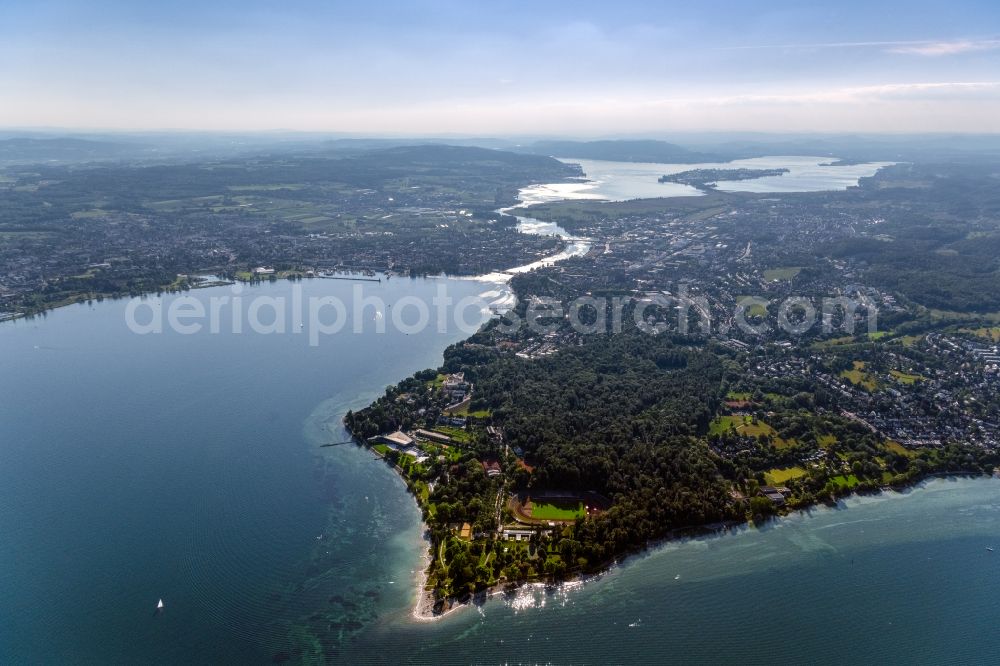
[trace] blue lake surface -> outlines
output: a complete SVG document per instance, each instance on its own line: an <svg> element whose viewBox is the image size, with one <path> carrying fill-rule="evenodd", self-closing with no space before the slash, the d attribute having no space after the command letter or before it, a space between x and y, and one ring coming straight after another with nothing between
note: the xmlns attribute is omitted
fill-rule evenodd
<svg viewBox="0 0 1000 666"><path fill-rule="evenodd" d="M303 633L298 623L338 593L356 608L339 611L345 625L369 621L376 603L409 605L413 594L412 576L390 583L403 559L408 570L418 566L419 513L395 473L353 444L320 449L320 445L348 439L339 421L348 408L365 406L390 384L420 369L440 365L444 347L467 336L451 323L443 334L433 325L410 335L390 325L378 335L373 307L363 311L363 334L354 334L352 325L310 347L306 330L281 334L233 333L224 322L219 333L136 335L125 324L126 301L58 308L43 318L0 323L0 646L1 663L105 662L110 663L269 661L291 632ZM429 303L444 280L397 279L381 283L317 280L302 282L303 295L336 295L351 304L356 286L390 304L414 297ZM284 281L243 290L246 304L256 295L291 298L292 283ZM473 281L447 280L448 294L457 299L496 288ZM191 291L198 300L232 295L229 286ZM152 617L158 598L164 599L165 613ZM167 306L177 295L147 300ZM483 314L472 312L467 317L478 325Z"/></svg>
<svg viewBox="0 0 1000 666"><path fill-rule="evenodd" d="M558 158L563 162L580 165L586 177L576 182L534 185L521 190L519 197L526 205L570 199L596 199L612 201L690 196L700 196L705 193L692 186L670 182L658 183L659 176L697 169L766 169L785 168L789 171L781 175L740 181L719 181L716 189L728 192L785 193L842 190L858 185L859 179L872 176L880 169L894 163L882 162L836 165L837 158L815 156L768 156L720 163L680 164L628 162L566 158Z"/></svg>

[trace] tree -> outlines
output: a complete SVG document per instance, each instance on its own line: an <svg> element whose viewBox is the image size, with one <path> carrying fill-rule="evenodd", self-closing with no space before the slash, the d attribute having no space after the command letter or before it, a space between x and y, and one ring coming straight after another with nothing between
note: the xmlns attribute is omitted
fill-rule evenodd
<svg viewBox="0 0 1000 666"><path fill-rule="evenodd" d="M769 498L762 496L755 496L750 499L750 511L755 520L759 520L775 514L775 505Z"/></svg>

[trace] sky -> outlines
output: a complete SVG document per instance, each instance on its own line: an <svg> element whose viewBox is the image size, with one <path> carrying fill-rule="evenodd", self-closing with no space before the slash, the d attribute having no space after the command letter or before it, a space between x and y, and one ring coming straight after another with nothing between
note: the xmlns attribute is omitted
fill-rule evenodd
<svg viewBox="0 0 1000 666"><path fill-rule="evenodd" d="M381 135L519 135L616 136L692 131L839 132L1000 132L1000 2L785 2L778 0L747 2L589 2L366 1L214 1L0 0L0 128L52 127L85 129L296 130Z"/></svg>

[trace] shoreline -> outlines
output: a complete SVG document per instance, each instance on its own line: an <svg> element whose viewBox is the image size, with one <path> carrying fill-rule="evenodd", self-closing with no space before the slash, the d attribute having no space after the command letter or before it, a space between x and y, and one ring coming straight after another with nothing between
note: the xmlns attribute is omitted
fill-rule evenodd
<svg viewBox="0 0 1000 666"><path fill-rule="evenodd" d="M163 296L181 295L189 291L227 286L236 284L253 286L270 280L253 281L237 279L231 281L221 280L189 285L188 289L170 289L165 286L161 289L149 289L135 294L118 295L107 293L83 292L70 296L60 301L48 303L36 310L16 312L0 311L0 324L23 321L45 316L50 312L76 305L88 305L88 301L114 301L148 297L159 294ZM413 277L417 279L448 279L479 282L501 286L506 286L514 276L528 268L528 270L541 266L548 266L572 256L582 256L586 253L569 253L569 244L575 242L581 243L590 242L586 239L567 238L559 234L547 234L519 231L527 235L552 236L559 238L563 246L553 254L507 269L484 273L459 274L455 273L421 274ZM361 277L351 277L346 274L342 277L316 276L302 277L301 280L313 280L328 279L382 282ZM290 276L277 277L275 281L298 281ZM399 279L414 279L407 275L395 275ZM379 274L384 276L388 273L382 270Z"/></svg>
<svg viewBox="0 0 1000 666"><path fill-rule="evenodd" d="M421 542L426 546L421 557L423 566L416 575L416 601L411 613L412 619L419 623L435 622L463 609L472 608L482 604L494 597L515 593L525 588L554 589L568 586L581 586L604 577L631 558L674 542L705 537L722 535L737 527L748 525L752 521L742 522L714 523L701 526L677 528L668 535L631 552L624 553L601 565L598 571L578 573L558 581L527 580L510 583L492 585L472 595L465 601L452 597L439 600L426 587L431 558L430 549L432 545L427 537L426 523L421 519L422 533ZM433 610L440 600L446 607L441 613ZM794 512L801 513L810 506ZM776 516L773 518L783 518L787 516Z"/></svg>
<svg viewBox="0 0 1000 666"><path fill-rule="evenodd" d="M71 294L61 300L44 304L36 309L25 311L0 311L0 323L28 320L71 305L81 305L93 300L120 300L138 297L142 298L162 292L163 295L180 294L190 290L237 284L253 285L255 281L237 278L233 280L217 279L204 284L198 283L189 284L187 289L174 287L174 283L165 284L134 294L116 294L90 291ZM445 278L478 281L506 285L514 275L536 267L550 265L571 256L581 256L586 253L564 255L573 243L586 243L589 239L577 238L565 233L542 233L521 228L520 216L511 216L520 219L516 229L519 233L535 236L554 236L560 240L561 246L554 254L535 259L527 264L522 264L506 269L500 269L487 273L454 273L422 274L415 276L423 279ZM214 276L227 268L217 266L191 271L188 275ZM509 215L506 211L532 205L518 198L509 206L499 208L494 211ZM370 270L385 276L391 269L347 269L336 272L346 274ZM324 279L324 275L300 276L300 279ZM275 279L282 280L293 280L292 276L284 275ZM524 190L540 184L533 184L518 189L519 195ZM291 269L292 274L307 269ZM410 276L396 274L401 278Z"/></svg>
<svg viewBox="0 0 1000 666"><path fill-rule="evenodd" d="M559 581L547 582L532 580L492 585L462 601L454 597L444 599L446 609L436 614L434 608L438 601L431 591L426 590L427 571L430 564L430 543L426 536L426 523L421 519L421 525L424 529L421 540L426 546L421 557L424 566L416 575L416 601L410 615L412 620L420 624L435 622L464 609L473 608L485 603L494 597L517 592L525 588L551 589L581 586L600 579L643 554L648 554L671 544L706 538L719 538L735 533L740 528L762 529L792 518L810 517L810 512L818 507L836 511L845 500L867 498L892 498L890 494L902 498L934 481L944 481L952 479L1000 479L1000 468L991 474L975 474L967 472L941 473L930 474L900 488L884 487L874 492L852 492L839 498L834 502L820 502L800 507L785 514L772 515L759 524L752 520L727 522L676 528L664 537L649 542L642 547L623 553L602 565L598 571L576 574Z"/></svg>

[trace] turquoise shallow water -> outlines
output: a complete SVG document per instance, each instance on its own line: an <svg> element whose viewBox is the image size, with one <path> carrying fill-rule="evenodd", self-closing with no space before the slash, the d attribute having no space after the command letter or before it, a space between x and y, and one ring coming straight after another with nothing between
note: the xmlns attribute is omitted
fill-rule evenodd
<svg viewBox="0 0 1000 666"><path fill-rule="evenodd" d="M314 349L302 335L134 335L123 325L124 302L55 310L44 319L0 324L0 663L270 663L275 656L306 657L321 648L338 663L767 663L901 662L906 663L993 663L1000 650L1000 480L936 480L908 493L856 499L756 529L673 543L631 558L596 580L552 590L530 588L427 624L413 621L414 577L423 553L418 512L395 473L355 446L317 447L346 438L338 420L347 408L368 403L384 386L415 370L437 364L444 346L464 336L458 331L345 336L322 340ZM365 287L389 299L432 297L438 281L396 281ZM350 294L353 284L319 280L302 285L306 294ZM288 295L288 282L248 289L245 294ZM456 280L453 295L477 294L490 287ZM199 299L227 292L222 288L194 292ZM154 618L153 607L162 596L167 612Z"/></svg>

